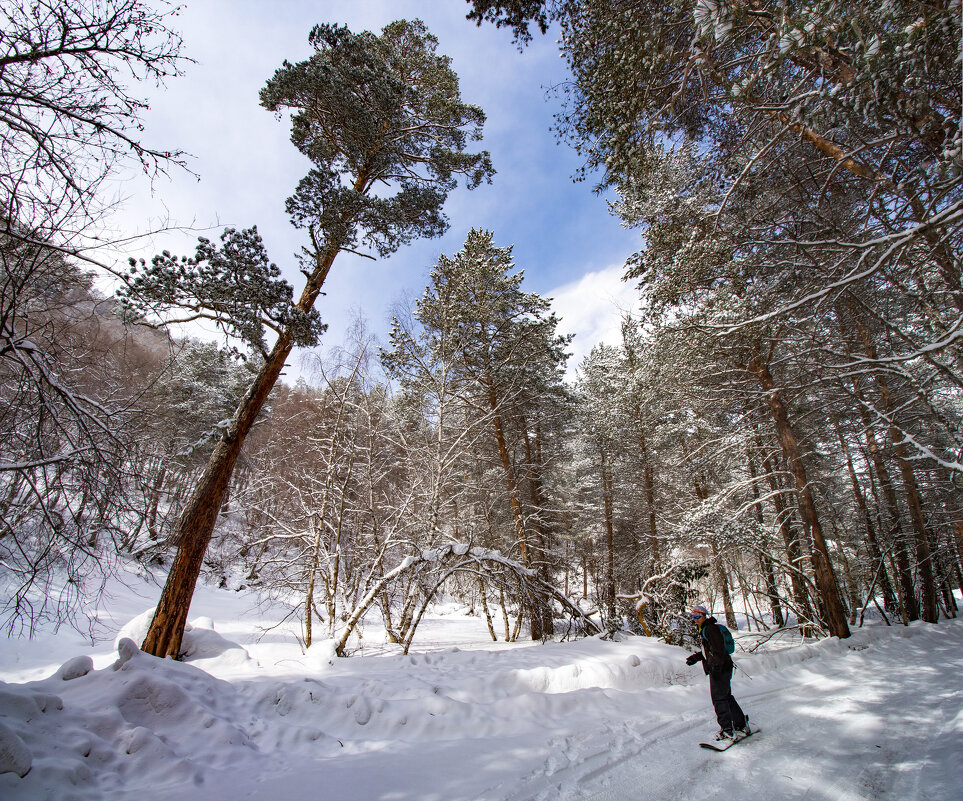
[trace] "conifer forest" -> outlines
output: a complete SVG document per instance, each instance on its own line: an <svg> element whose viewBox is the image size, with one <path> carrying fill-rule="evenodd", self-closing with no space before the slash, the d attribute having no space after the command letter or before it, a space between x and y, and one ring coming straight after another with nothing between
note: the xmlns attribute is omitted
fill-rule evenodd
<svg viewBox="0 0 963 801"><path fill-rule="evenodd" d="M627 631L681 644L693 602L710 602L722 621L760 633L791 630L806 638L849 638L869 612L893 626L955 618L963 577L963 114L960 1L834 0L458 0L466 29L500 27L507 52L553 36L566 69L553 136L580 157L577 175L637 238L623 265L638 302L621 320L621 342L599 343L576 365L550 299L527 289L510 240L479 225L429 266L421 294L394 307L386 337L374 335L363 311L344 343L331 340L316 303L348 253L379 260L448 230L448 195L501 180L484 143L486 112L462 92L445 43L416 18L366 31L319 19L304 21L309 55L278 63L252 102L288 130L305 172L282 205L302 244L297 258L269 252L256 225L207 232L189 251L110 259L135 233L108 227L116 171L132 168L158 177L190 167L176 140L156 148L143 120L147 86L173 82L189 67L173 7L153 0L16 0L0 10L0 615L5 635L22 636L51 621L83 626L83 611L123 563L139 562L167 576L141 650L156 656L180 657L191 597L201 583L248 589L288 606L305 648L325 639L341 657L356 651L361 622L375 616L406 654L429 605L443 595L471 606L495 641L546 640ZM308 352L311 369L293 380L285 368Z"/></svg>

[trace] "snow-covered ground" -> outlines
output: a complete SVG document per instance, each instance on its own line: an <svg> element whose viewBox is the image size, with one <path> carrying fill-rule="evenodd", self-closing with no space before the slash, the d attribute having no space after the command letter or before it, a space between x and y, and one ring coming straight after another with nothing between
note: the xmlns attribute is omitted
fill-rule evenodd
<svg viewBox="0 0 963 801"><path fill-rule="evenodd" d="M187 643L194 655L184 664L150 658L113 636L139 632L144 620L133 620L156 601L160 589L148 582L131 589L118 587L100 611L99 640L92 646L73 631L43 632L36 640L0 640L0 764L32 768L22 779L14 771L0 775L0 799L129 799L327 801L500 801L590 799L618 801L836 799L963 800L963 621L889 628L878 624L855 632L851 639L738 654L734 693L762 733L721 754L697 747L716 731L702 668L684 665L685 651L643 638L536 645L491 643L484 622L450 606L423 622L409 657L382 647L372 626L364 657L336 660L321 646L304 655L278 609L258 608L252 595L201 587L194 601Z"/></svg>

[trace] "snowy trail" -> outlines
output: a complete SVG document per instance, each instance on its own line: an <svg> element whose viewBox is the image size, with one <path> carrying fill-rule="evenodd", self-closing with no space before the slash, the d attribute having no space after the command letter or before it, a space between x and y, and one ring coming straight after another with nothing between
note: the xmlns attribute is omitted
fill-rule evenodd
<svg viewBox="0 0 963 801"><path fill-rule="evenodd" d="M740 702L764 732L721 755L698 749L697 742L706 732L705 715L687 715L679 725L613 742L602 760L581 759L550 779L547 787L530 795L518 795L518 801L546 801L560 798L596 801L699 799L800 799L846 801L881 799L963 799L958 764L963 754L963 643L958 626L915 632L912 639L896 636L888 642L840 657L790 668L741 685Z"/></svg>
<svg viewBox="0 0 963 801"><path fill-rule="evenodd" d="M889 628L879 625L855 631L853 637L741 655L733 691L762 733L722 754L697 747L716 729L702 669L684 666L684 650L636 636L619 643L597 640L524 646L486 643L485 623L452 609L423 624L430 639L407 657L369 640L374 657L329 660L321 649L302 654L293 638L279 631L264 639L267 619L242 596L204 589L197 604L198 616L189 635L193 655L184 663L157 660L132 650L124 661L108 643L84 647L59 637L29 644L10 641L0 658L0 760L7 728L33 756L29 774L0 773L2 801L162 801L583 801L963 801L963 620ZM135 628L145 599L137 594L125 619ZM86 672L56 667L77 665L79 659L97 668Z"/></svg>
<svg viewBox="0 0 963 801"><path fill-rule="evenodd" d="M567 692L558 728L509 736L434 740L429 743L387 743L375 752L338 757L287 776L274 775L234 797L263 798L266 783L286 798L379 799L386 801L645 801L797 799L808 801L955 801L961 797L959 759L963 749L963 625L949 624L934 628L893 629L879 639L792 665L737 680L737 694L763 734L720 755L698 749L698 742L713 731L706 681L698 679L694 685L611 693L600 699L585 691ZM299 795L307 787L344 786L352 783L352 795ZM614 698L622 712L619 720L605 701ZM221 799L207 787L196 798ZM518 703L520 695L505 700Z"/></svg>

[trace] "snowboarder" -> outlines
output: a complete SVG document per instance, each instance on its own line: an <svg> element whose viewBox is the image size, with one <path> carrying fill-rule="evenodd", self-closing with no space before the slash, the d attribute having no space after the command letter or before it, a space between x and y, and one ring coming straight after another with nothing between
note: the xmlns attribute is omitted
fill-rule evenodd
<svg viewBox="0 0 963 801"><path fill-rule="evenodd" d="M750 734L747 718L731 693L731 680L734 664L725 646L722 633L719 629L716 618L710 616L706 606L698 605L691 610L691 618L696 623L704 651L692 653L685 661L690 666L702 661L704 671L709 677L710 693L720 730L714 739L718 741L732 741Z"/></svg>

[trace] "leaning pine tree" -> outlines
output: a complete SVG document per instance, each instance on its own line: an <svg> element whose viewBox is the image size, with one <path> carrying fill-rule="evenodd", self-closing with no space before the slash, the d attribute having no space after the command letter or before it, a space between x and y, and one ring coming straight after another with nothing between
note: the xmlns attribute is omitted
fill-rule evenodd
<svg viewBox="0 0 963 801"><path fill-rule="evenodd" d="M472 189L494 174L488 152L466 153L467 142L480 140L485 116L480 108L461 102L458 81L447 57L436 54L437 41L418 20L391 22L379 36L366 31L356 35L343 26L319 25L309 34L316 53L297 65L285 62L261 91L261 105L277 113L292 111L292 141L314 164L286 205L294 226L307 230L309 242L300 259L307 282L296 304L264 252L255 230L226 233L220 251L203 240L195 258L176 260L165 254L132 278L123 293L134 310L172 313L176 319L207 317L262 351L262 366L215 446L206 469L172 533L179 548L142 649L152 655L177 657L195 584L242 445L294 346L315 344L323 328L313 307L338 253L366 249L384 257L418 237L440 236L448 225L441 206L461 175ZM273 329L276 337L272 348L262 347L264 326Z"/></svg>

